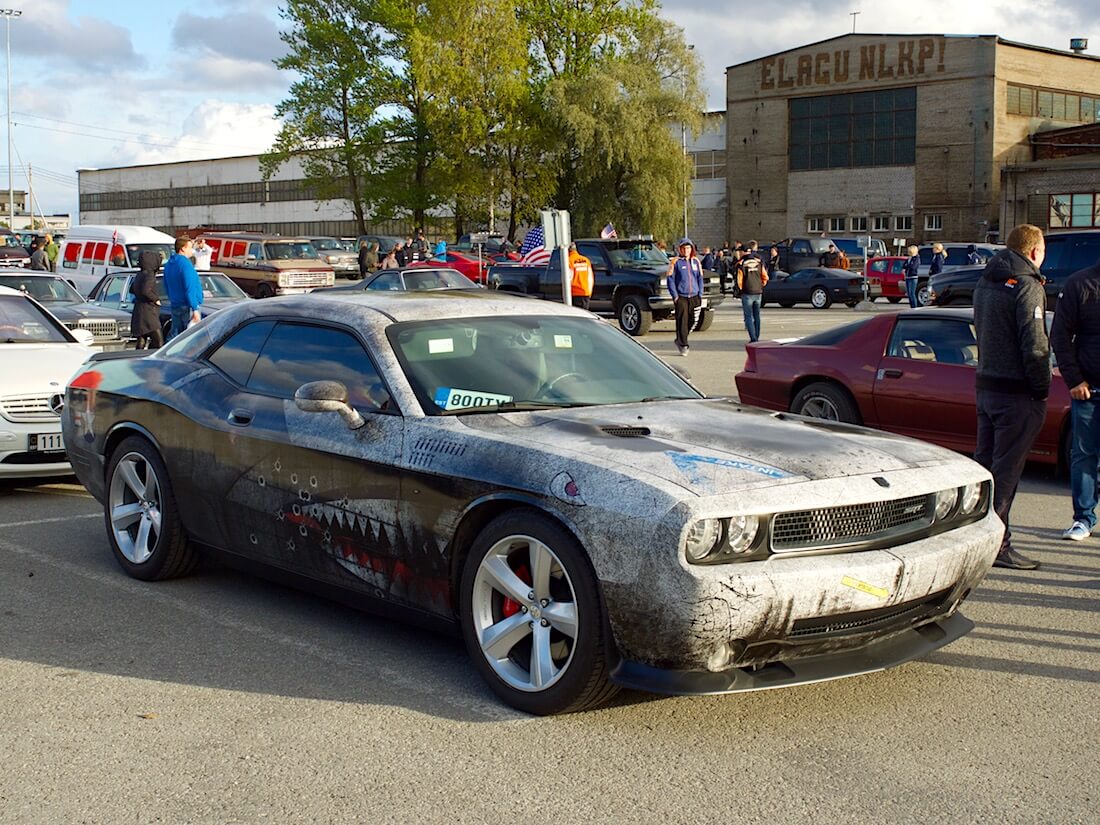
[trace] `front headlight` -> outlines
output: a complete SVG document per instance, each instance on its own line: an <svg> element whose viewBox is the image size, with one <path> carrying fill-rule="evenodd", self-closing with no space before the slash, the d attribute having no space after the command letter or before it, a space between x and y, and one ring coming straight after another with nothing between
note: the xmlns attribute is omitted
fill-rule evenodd
<svg viewBox="0 0 1100 825"><path fill-rule="evenodd" d="M936 494L935 513L935 521L941 521L947 518L954 510L959 498L959 490L955 488L941 491Z"/></svg>
<svg viewBox="0 0 1100 825"><path fill-rule="evenodd" d="M331 263L329 264L338 262L339 258L335 256L331 255L325 257L326 262Z"/></svg>
<svg viewBox="0 0 1100 825"><path fill-rule="evenodd" d="M730 519L728 523L726 546L722 549L724 553L741 554L751 551L759 526L759 518L755 516L737 516Z"/></svg>
<svg viewBox="0 0 1100 825"><path fill-rule="evenodd" d="M960 499L961 502L960 511L962 515L972 515L979 507L982 500L982 484L978 483L971 483L961 488Z"/></svg>
<svg viewBox="0 0 1100 825"><path fill-rule="evenodd" d="M686 541L685 550L689 561L698 562L706 558L715 548L722 534L720 521L713 519L704 519L694 523L689 530Z"/></svg>

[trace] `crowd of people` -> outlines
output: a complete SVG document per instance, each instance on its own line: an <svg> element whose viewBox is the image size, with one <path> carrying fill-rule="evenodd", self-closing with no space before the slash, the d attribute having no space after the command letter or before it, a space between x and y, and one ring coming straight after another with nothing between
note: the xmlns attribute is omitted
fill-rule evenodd
<svg viewBox="0 0 1100 825"><path fill-rule="evenodd" d="M360 278L364 278L375 270L400 268L416 261L428 260L429 256L429 244L422 229L417 229L414 237L408 237L403 241L398 241L383 254L378 241L361 241L358 253L358 262ZM436 255L446 252L446 243L440 241L431 254Z"/></svg>

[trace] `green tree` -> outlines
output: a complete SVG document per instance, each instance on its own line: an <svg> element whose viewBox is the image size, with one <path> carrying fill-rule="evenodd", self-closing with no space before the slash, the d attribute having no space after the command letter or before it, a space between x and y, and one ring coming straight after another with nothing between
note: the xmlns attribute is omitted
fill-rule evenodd
<svg viewBox="0 0 1100 825"><path fill-rule="evenodd" d="M542 99L546 132L555 135L552 163L557 172L554 204L572 212L575 234L593 234L606 222L663 235L672 234L679 222L689 170L674 124L682 123L694 131L700 127L703 96L699 84L699 67L679 28L659 18L656 0L527 0L522 15L531 30L536 92Z"/></svg>
<svg viewBox="0 0 1100 825"><path fill-rule="evenodd" d="M378 103L392 81L390 71L384 66L385 43L381 31L369 22L374 18L372 0L287 0L281 15L290 25L281 36L289 52L275 62L278 67L296 72L299 78L290 87L289 96L278 105L276 115L284 121L271 151L261 158L260 165L266 180L293 157L301 163L307 185L318 200L348 200L360 233L366 233L366 217L374 199L369 182L386 134L376 115Z"/></svg>

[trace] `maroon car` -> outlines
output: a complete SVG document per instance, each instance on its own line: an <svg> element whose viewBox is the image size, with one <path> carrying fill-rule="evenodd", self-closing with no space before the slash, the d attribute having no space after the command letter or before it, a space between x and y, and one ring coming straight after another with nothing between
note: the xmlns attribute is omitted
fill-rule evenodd
<svg viewBox="0 0 1100 825"><path fill-rule="evenodd" d="M745 368L735 379L741 402L758 407L859 424L928 441L963 452L974 452L976 439L975 378L977 355L972 309L920 309L881 314L788 343L764 341L748 344ZM1056 369L1050 392L1046 421L1029 454L1032 461L1064 465L1068 449L1070 399L1067 388Z"/></svg>

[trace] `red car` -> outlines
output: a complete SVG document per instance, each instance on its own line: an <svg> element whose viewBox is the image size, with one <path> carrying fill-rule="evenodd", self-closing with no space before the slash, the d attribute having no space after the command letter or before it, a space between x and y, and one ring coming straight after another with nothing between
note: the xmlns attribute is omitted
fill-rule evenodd
<svg viewBox="0 0 1100 825"><path fill-rule="evenodd" d="M885 256L872 258L866 263L865 275L878 277L881 281L882 287L882 294L890 303L897 303L907 298L904 281L904 266L907 258L903 256Z"/></svg>
<svg viewBox="0 0 1100 825"><path fill-rule="evenodd" d="M494 262L484 256L480 262L475 254L470 254L448 250L425 261L415 262L409 265L413 267L422 266L438 267L442 264L457 270L474 282L481 284L485 284L488 267Z"/></svg>
<svg viewBox="0 0 1100 825"><path fill-rule="evenodd" d="M884 313L788 343L765 341L748 344L745 368L735 379L741 403L813 417L856 423L924 440L970 454L976 447L976 415L975 382L977 355L972 309L948 309L936 308ZM1028 456L1034 461L1065 466L1068 453L1070 397L1061 375L1056 369L1048 401L1046 421Z"/></svg>

